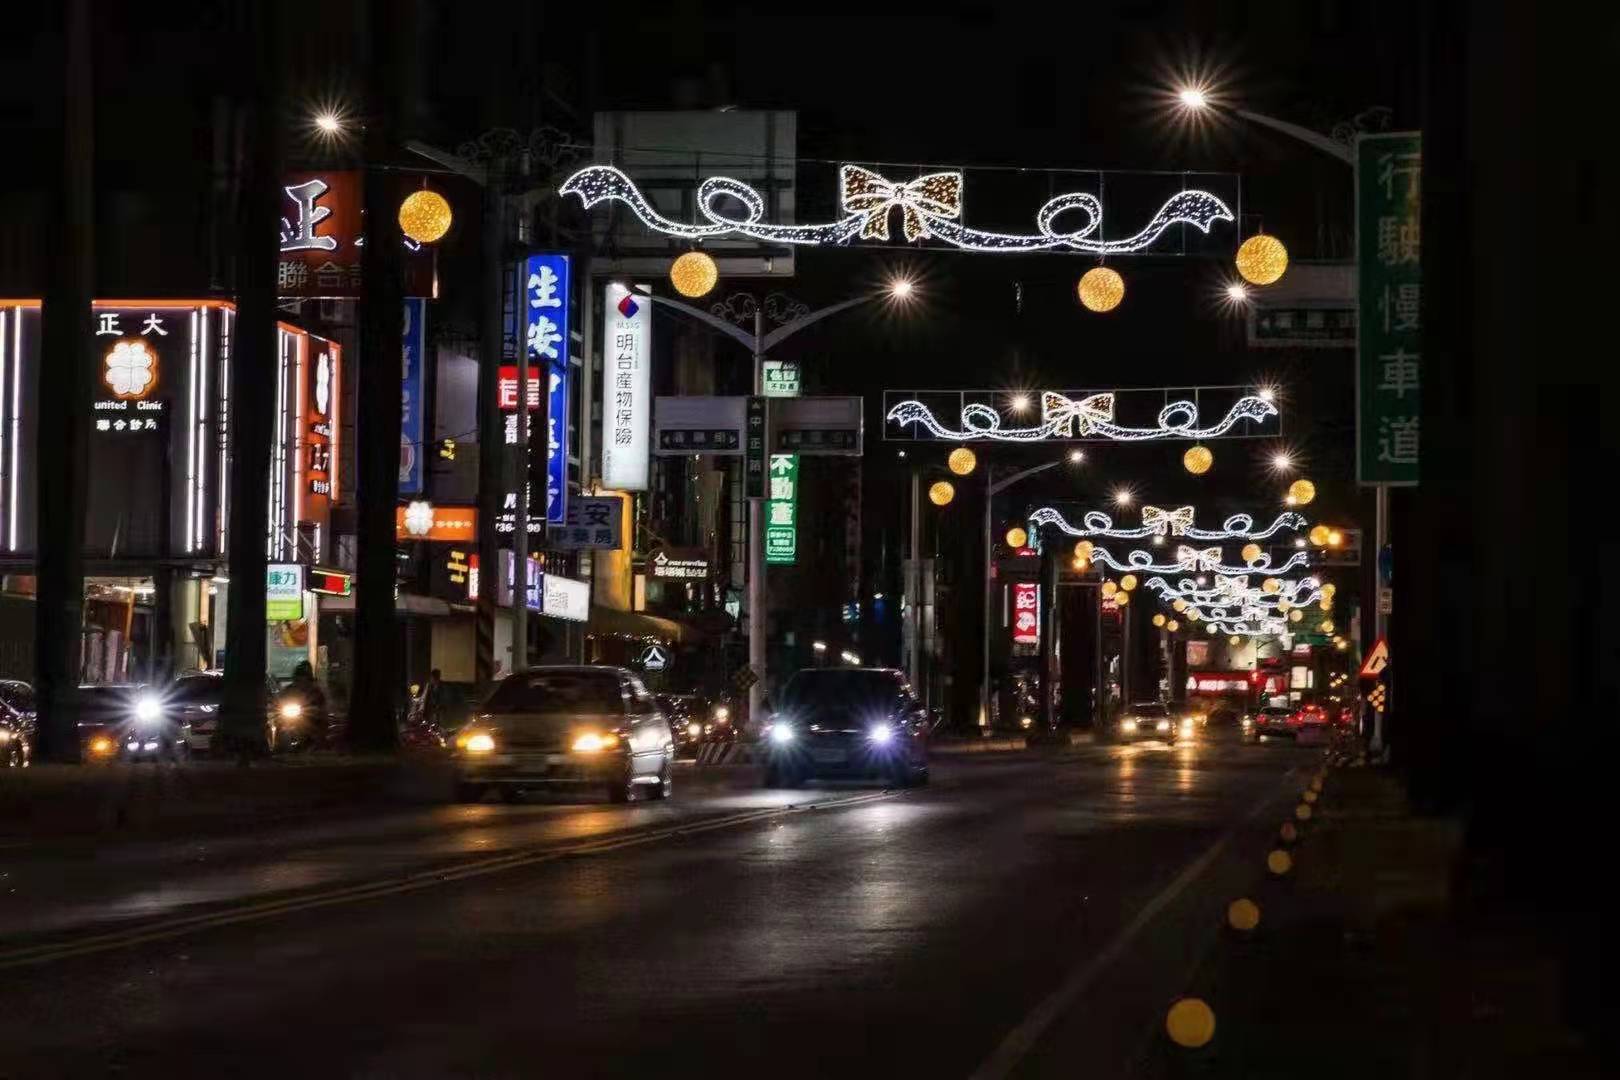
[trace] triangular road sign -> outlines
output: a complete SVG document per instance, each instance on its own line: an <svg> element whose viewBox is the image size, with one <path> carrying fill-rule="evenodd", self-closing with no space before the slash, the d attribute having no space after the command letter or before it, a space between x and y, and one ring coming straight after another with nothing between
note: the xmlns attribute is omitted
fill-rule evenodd
<svg viewBox="0 0 1620 1080"><path fill-rule="evenodd" d="M1383 637L1379 637L1374 646L1367 655L1359 673L1360 677L1364 679L1374 679L1379 677L1387 667L1389 663L1389 651L1387 640Z"/></svg>

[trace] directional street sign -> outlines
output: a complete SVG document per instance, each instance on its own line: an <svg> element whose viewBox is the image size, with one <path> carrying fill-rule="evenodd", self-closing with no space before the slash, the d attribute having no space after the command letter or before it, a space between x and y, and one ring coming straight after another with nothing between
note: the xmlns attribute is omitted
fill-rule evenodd
<svg viewBox="0 0 1620 1080"><path fill-rule="evenodd" d="M1358 675L1364 679L1377 679L1388 666L1390 657L1387 641L1384 637L1380 637L1367 655Z"/></svg>

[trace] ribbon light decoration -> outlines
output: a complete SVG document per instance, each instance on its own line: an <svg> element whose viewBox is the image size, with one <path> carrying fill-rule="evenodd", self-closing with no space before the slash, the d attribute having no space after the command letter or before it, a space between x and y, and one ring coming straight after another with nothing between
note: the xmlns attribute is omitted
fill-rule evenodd
<svg viewBox="0 0 1620 1080"><path fill-rule="evenodd" d="M1277 575L1309 563L1309 556L1303 552L1296 552L1280 566L1272 566L1270 554L1262 554L1245 566L1229 566L1222 563L1223 553L1219 546L1197 549L1182 545L1177 548L1174 563L1155 564L1153 553L1141 550L1130 551L1123 563L1104 547L1094 546L1091 555L1091 561L1118 571L1142 574L1172 574L1190 571L1204 571L1232 577L1253 573Z"/></svg>
<svg viewBox="0 0 1620 1080"><path fill-rule="evenodd" d="M1171 196L1141 230L1121 240L1105 241L1094 236L1102 226L1103 206L1097 196L1081 192L1058 195L1041 206L1036 215L1036 234L1007 234L977 230L961 224L963 176L960 172L934 173L900 184L858 165L842 164L839 177L840 208L846 215L834 222L807 226L764 223L765 199L742 180L713 176L699 183L695 207L708 224L687 224L662 216L625 173L610 165L590 165L574 173L558 188L562 195L577 195L587 209L610 199L625 203L647 229L691 241L733 234L767 242L801 245L848 244L852 239L888 240L890 210L901 210L903 236L909 243L930 238L966 251L1011 253L1069 251L1100 255L1130 254L1148 250L1171 225L1186 224L1208 234L1216 221L1236 221L1233 211L1218 197L1202 190L1184 190ZM1084 214L1083 224L1064 233L1053 224L1061 215ZM721 196L736 200L744 209L742 216L729 216L715 205Z"/></svg>
<svg viewBox="0 0 1620 1080"><path fill-rule="evenodd" d="M1283 512L1266 529L1256 530L1253 516L1238 513L1227 518L1220 529L1200 529L1193 525L1195 510L1190 505L1168 510L1153 506L1143 506L1142 525L1136 528L1116 527L1108 514L1098 511L1086 512L1082 518L1083 528L1071 524L1057 508L1041 507L1031 513L1028 520L1032 528L1054 526L1071 537L1104 537L1120 539L1136 539L1151 536L1185 536L1193 540L1212 541L1235 539L1255 540L1266 539L1285 529L1299 531L1307 525L1306 519L1296 512Z"/></svg>
<svg viewBox="0 0 1620 1080"><path fill-rule="evenodd" d="M986 439L1007 442L1029 442L1062 438L1097 438L1115 441L1140 441L1160 439L1186 439L1194 441L1218 437L1242 421L1262 421L1279 413L1275 405L1258 396L1245 396L1234 403L1222 420L1211 426L1198 428L1199 410L1195 401L1174 401L1159 411L1156 427L1128 427L1114 423L1115 393L1098 393L1076 401L1053 391L1042 392L1042 422L1034 427L1003 428L1000 412L989 404L973 403L962 406L959 430L944 426L925 403L915 400L901 401L890 409L885 419L898 425L919 424L937 439L962 442Z"/></svg>

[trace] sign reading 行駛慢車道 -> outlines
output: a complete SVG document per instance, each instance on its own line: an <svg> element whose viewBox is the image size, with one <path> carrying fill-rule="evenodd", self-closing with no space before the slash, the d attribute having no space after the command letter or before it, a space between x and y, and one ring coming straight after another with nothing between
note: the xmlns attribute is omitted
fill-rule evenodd
<svg viewBox="0 0 1620 1080"><path fill-rule="evenodd" d="M1357 329L1357 475L1360 483L1371 485L1415 485L1419 482L1422 346L1421 209L1421 132L1366 134L1357 138L1355 156L1358 324Z"/></svg>

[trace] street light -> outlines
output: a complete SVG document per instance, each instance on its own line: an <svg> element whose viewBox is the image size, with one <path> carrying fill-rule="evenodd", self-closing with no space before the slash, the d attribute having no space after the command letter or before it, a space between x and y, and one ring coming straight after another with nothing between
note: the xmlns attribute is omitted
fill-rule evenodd
<svg viewBox="0 0 1620 1080"><path fill-rule="evenodd" d="M1116 489L1113 495L1113 501L1115 505L1122 508L1126 508L1130 506L1134 500L1134 493L1128 488L1122 487Z"/></svg>
<svg viewBox="0 0 1620 1080"><path fill-rule="evenodd" d="M888 290L891 298L901 301L909 300L915 292L915 284L909 278L894 278L889 284Z"/></svg>

